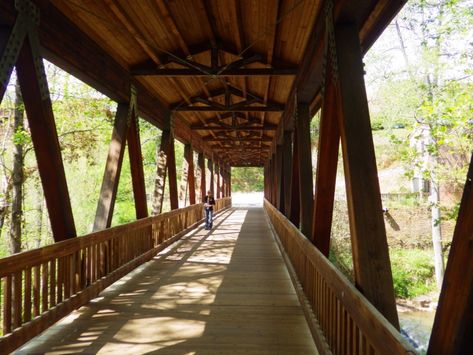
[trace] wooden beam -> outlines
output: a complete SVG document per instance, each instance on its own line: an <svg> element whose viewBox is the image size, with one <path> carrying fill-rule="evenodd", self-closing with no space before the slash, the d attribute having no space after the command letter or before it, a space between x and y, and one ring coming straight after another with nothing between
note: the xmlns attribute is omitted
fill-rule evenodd
<svg viewBox="0 0 473 355"><path fill-rule="evenodd" d="M284 111L284 106L280 105L272 106L251 106L225 107L199 106L184 106L174 107L172 111L187 112L279 112Z"/></svg>
<svg viewBox="0 0 473 355"><path fill-rule="evenodd" d="M215 166L215 173L216 191L216 195L217 199L219 199L221 194L220 191L220 165L217 163Z"/></svg>
<svg viewBox="0 0 473 355"><path fill-rule="evenodd" d="M208 190L212 192L212 194L213 196L215 192L214 189L214 165L212 160L210 159L208 159L208 164L207 166L209 174L210 179L209 180L209 186Z"/></svg>
<svg viewBox="0 0 473 355"><path fill-rule="evenodd" d="M93 228L93 232L105 229L110 227L112 221L115 202L116 198L126 142L126 134L128 129L127 120L129 109L129 104L118 104L113 130L103 177Z"/></svg>
<svg viewBox="0 0 473 355"><path fill-rule="evenodd" d="M167 153L167 165L169 180L168 178L169 184L169 189L171 210L179 209L178 194L177 182L176 165L175 157L174 138L171 132L169 140L168 148Z"/></svg>
<svg viewBox="0 0 473 355"><path fill-rule="evenodd" d="M156 153L156 169L157 169L155 181L155 186L153 198L152 210L152 214L155 215L162 213L165 183L167 174L167 166L168 162L167 155L170 138L171 133L169 129L162 131L160 146Z"/></svg>
<svg viewBox="0 0 473 355"><path fill-rule="evenodd" d="M221 78L229 76L241 76L245 77L264 76L293 76L297 74L298 68L293 67L287 68L240 68L224 70L218 68L216 69L211 69L203 70L187 68L162 68L164 69L156 68L152 69L135 67L131 69L131 74L135 76L150 76L173 77L188 77Z"/></svg>
<svg viewBox="0 0 473 355"><path fill-rule="evenodd" d="M327 76L325 84L325 93L322 108L319 132L318 153L315 188L312 238L313 243L327 258L329 255L331 230L334 202L339 148L340 136L339 121L340 117L339 108L339 104L337 100L338 91L332 73L331 64L327 62Z"/></svg>
<svg viewBox="0 0 473 355"><path fill-rule="evenodd" d="M53 237L56 242L75 237L76 233L72 210L61 153L47 81L42 59L39 54L39 44L36 37L31 35L25 40L19 53L16 65L17 76L19 81L23 97L39 171L49 215Z"/></svg>
<svg viewBox="0 0 473 355"><path fill-rule="evenodd" d="M304 103L297 103L297 116L296 120L297 138L298 147L297 151L298 155L299 176L300 214L300 221L301 231L306 237L310 238L312 231L313 197L313 181L312 168L311 149L310 126L310 121L311 121L309 105Z"/></svg>
<svg viewBox="0 0 473 355"><path fill-rule="evenodd" d="M186 144L185 147L184 153L188 166L188 180L189 198L189 202L191 205L196 203L195 177L194 170L194 156L193 152L192 147L190 144Z"/></svg>
<svg viewBox="0 0 473 355"><path fill-rule="evenodd" d="M257 138L233 137L233 139L229 137L225 138L213 137L204 137L203 140L207 142L258 142L256 143L263 142L272 142L273 138L269 136L264 135L263 137L259 138Z"/></svg>
<svg viewBox="0 0 473 355"><path fill-rule="evenodd" d="M132 184L134 197L136 218L139 219L148 217L148 212L143 165L143 161L139 131L138 115L137 117L136 107L134 107L131 114L127 137Z"/></svg>
<svg viewBox="0 0 473 355"><path fill-rule="evenodd" d="M206 178L205 163L205 159L203 153L199 153L198 156L198 169L200 176L200 201L203 202L206 195Z"/></svg>
<svg viewBox="0 0 473 355"><path fill-rule="evenodd" d="M202 124L196 125L192 125L191 128L193 130L197 130L218 131L273 131L277 129L277 125L269 124L268 123L263 126L258 126L236 127L224 127L210 126L200 125Z"/></svg>
<svg viewBox="0 0 473 355"><path fill-rule="evenodd" d="M188 154L189 153L185 151L188 145L187 143L184 147L184 154L182 162L181 179L179 185L179 192L178 196L179 201L183 201L183 206L185 207L186 205L188 185L188 176L189 166L186 154Z"/></svg>
<svg viewBox="0 0 473 355"><path fill-rule="evenodd" d="M275 161L276 167L275 178L274 182L276 186L276 208L281 212L283 212L285 204L284 199L285 194L284 193L284 187L283 164L283 145L277 145L276 150L276 163Z"/></svg>
<svg viewBox="0 0 473 355"><path fill-rule="evenodd" d="M340 127L348 205L352 243L353 262L355 275L355 284L373 305L399 330L399 324L396 308L386 234L382 210L380 192L368 106L363 76L364 70L357 26L349 24L335 25L335 41L338 60L338 76L340 92L339 102L341 113Z"/></svg>
<svg viewBox="0 0 473 355"><path fill-rule="evenodd" d="M427 354L473 354L473 349L473 236L473 190L472 186L473 172L473 157L471 158L459 211L445 273L429 345Z"/></svg>
<svg viewBox="0 0 473 355"><path fill-rule="evenodd" d="M290 215L291 204L292 182L292 144L293 132L287 130L284 135L283 150L283 174L284 192L284 210L283 212L288 219Z"/></svg>

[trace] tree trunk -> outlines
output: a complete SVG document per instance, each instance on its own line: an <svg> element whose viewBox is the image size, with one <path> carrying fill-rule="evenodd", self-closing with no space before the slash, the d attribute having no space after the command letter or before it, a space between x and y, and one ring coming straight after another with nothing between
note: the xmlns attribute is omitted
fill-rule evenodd
<svg viewBox="0 0 473 355"><path fill-rule="evenodd" d="M433 175L430 180L431 186L431 193L430 197L431 205L432 240L434 253L434 259L435 275L436 279L437 287L440 291L442 284L444 272L443 250L442 248L441 217L439 203L440 205L439 187L435 176Z"/></svg>
<svg viewBox="0 0 473 355"><path fill-rule="evenodd" d="M22 220L22 216L23 212L22 208L23 194L24 167L23 150L23 145L24 143L22 138L23 126L23 119L24 115L23 102L19 84L17 79L15 90L15 107L13 135L14 139L13 159L12 182L12 200L11 215L10 238L9 242L10 246L10 254L21 252Z"/></svg>
<svg viewBox="0 0 473 355"><path fill-rule="evenodd" d="M45 203L43 194L42 193L42 187L39 180L35 183L36 197L36 202L35 200L36 205L35 210L36 210L35 225L35 248L41 247L43 228L43 219L44 203Z"/></svg>

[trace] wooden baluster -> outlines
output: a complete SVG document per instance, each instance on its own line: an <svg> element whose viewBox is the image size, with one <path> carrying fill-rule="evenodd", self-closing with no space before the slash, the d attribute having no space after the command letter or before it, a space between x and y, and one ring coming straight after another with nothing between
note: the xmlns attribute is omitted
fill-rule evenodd
<svg viewBox="0 0 473 355"><path fill-rule="evenodd" d="M50 262L50 287L49 285L50 293L50 308L54 307L56 304L56 288L57 284L56 279L56 259L52 259Z"/></svg>
<svg viewBox="0 0 473 355"><path fill-rule="evenodd" d="M64 257L64 300L66 300L70 298L71 292L70 294L71 288L71 284L70 271L71 267L70 262L70 255L68 255Z"/></svg>
<svg viewBox="0 0 473 355"><path fill-rule="evenodd" d="M75 254L75 292L73 293L78 293L81 289L81 250L78 250Z"/></svg>
<svg viewBox="0 0 473 355"><path fill-rule="evenodd" d="M31 320L31 304L32 306L31 299L32 277L31 272L32 274L31 268L27 267L24 272L25 274L25 278L24 299L24 311L23 322L27 322Z"/></svg>
<svg viewBox="0 0 473 355"><path fill-rule="evenodd" d="M63 294L64 274L64 258L62 257L58 259L58 263L57 282L57 303L61 303L63 299Z"/></svg>
<svg viewBox="0 0 473 355"><path fill-rule="evenodd" d="M42 264L41 287L41 300L42 312L46 312L49 309L48 304L48 282L49 276L48 267L48 263L43 263L45 264Z"/></svg>
<svg viewBox="0 0 473 355"><path fill-rule="evenodd" d="M89 286L92 282L92 250L91 246L88 246L86 250L86 285Z"/></svg>
<svg viewBox="0 0 473 355"><path fill-rule="evenodd" d="M40 312L40 289L41 285L40 272L40 265L36 265L38 266L34 266L34 270L33 277L34 275L33 286L33 316L35 317L39 316Z"/></svg>
<svg viewBox="0 0 473 355"><path fill-rule="evenodd" d="M12 276L8 274L3 280L3 309L3 334L11 333L12 329L12 291Z"/></svg>
<svg viewBox="0 0 473 355"><path fill-rule="evenodd" d="M22 322L22 271L13 274L13 296L12 303L13 307L12 312L13 310L12 319L12 328L13 330L21 326Z"/></svg>
<svg viewBox="0 0 473 355"><path fill-rule="evenodd" d="M68 258L69 271L69 275L68 276L70 281L69 285L70 289L70 296L74 295L75 291L75 254L70 254Z"/></svg>

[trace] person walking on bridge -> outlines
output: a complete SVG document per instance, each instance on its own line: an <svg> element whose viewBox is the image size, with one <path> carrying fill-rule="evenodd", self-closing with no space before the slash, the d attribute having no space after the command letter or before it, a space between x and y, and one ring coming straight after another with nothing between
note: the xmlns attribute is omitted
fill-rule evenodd
<svg viewBox="0 0 473 355"><path fill-rule="evenodd" d="M205 217L205 229L208 230L212 229L213 222L212 217L213 219L213 207L215 204L215 200L211 191L209 190L206 195L204 199Z"/></svg>

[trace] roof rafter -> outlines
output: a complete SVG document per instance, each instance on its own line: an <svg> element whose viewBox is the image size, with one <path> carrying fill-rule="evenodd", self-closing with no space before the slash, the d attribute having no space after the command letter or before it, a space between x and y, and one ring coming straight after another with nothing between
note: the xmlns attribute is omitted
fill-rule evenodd
<svg viewBox="0 0 473 355"><path fill-rule="evenodd" d="M204 45L198 45L193 48L189 46L186 51L167 54L160 58L160 65L156 65L156 61L143 63L132 66L130 70L132 75L139 76L192 76L196 77L207 76L217 77L222 76L273 76L296 75L298 71L298 67L292 64L279 60L265 60L267 55L260 53L246 53L242 55L234 48L230 45L226 44L220 44L216 47L206 44ZM218 58L220 53L226 53L238 58L231 62L224 64L219 64ZM210 63L199 63L192 58L206 52L210 52ZM245 68L246 65L257 63L264 67L259 68ZM166 68L167 64L178 64L184 68Z"/></svg>

